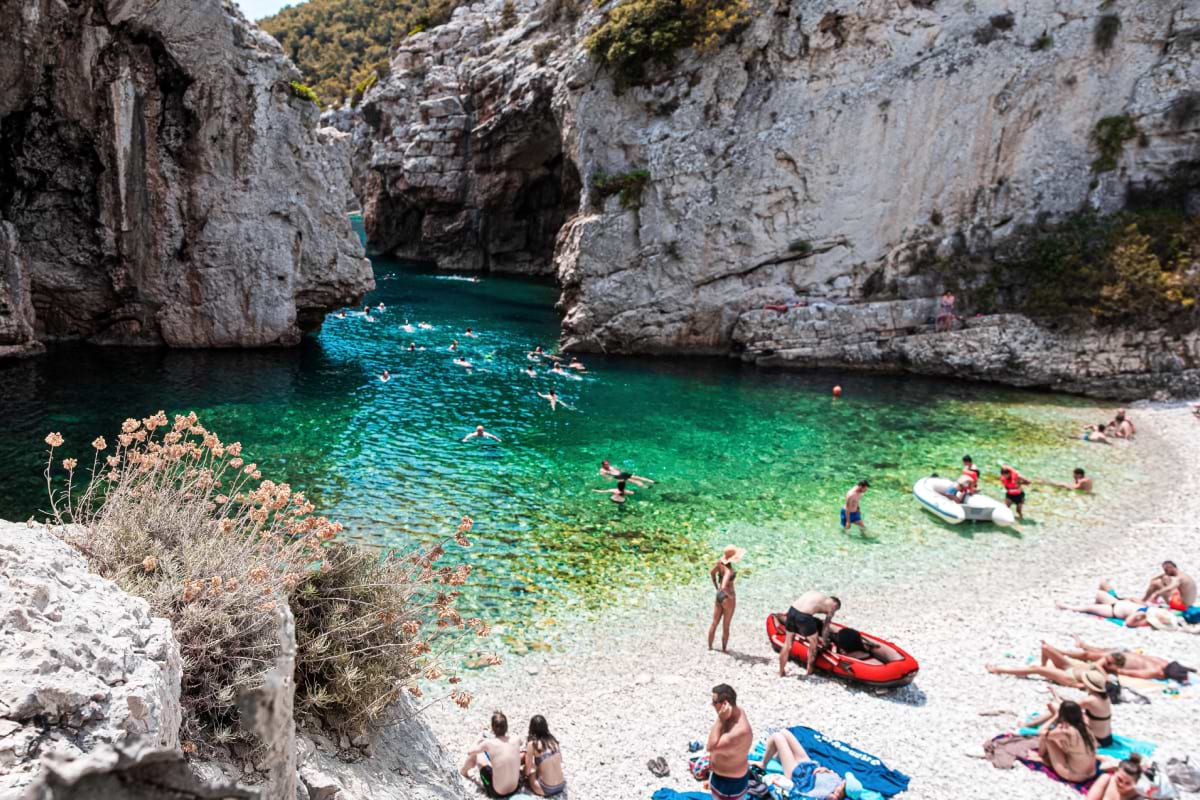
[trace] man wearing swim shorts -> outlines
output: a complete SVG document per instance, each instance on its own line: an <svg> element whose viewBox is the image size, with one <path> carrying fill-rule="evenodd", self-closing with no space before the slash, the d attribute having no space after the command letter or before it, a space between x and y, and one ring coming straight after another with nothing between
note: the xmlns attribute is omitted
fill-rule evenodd
<svg viewBox="0 0 1200 800"><path fill-rule="evenodd" d="M478 767L478 781L489 798L506 798L518 792L521 771L521 756L517 742L507 735L508 725L505 715L497 710L492 716L490 725L493 736L482 738L469 752L460 772L463 777L468 777L471 767Z"/></svg>
<svg viewBox="0 0 1200 800"><path fill-rule="evenodd" d="M806 670L808 675L812 674L817 654L824 634L841 604L837 597L826 595L818 591L810 590L804 594L789 607L785 622L785 636L783 646L780 651L779 673L782 678L786 673L786 667L794 639L799 637L804 639L807 647L807 659ZM815 614L822 614L825 618L823 623Z"/></svg>
<svg viewBox="0 0 1200 800"><path fill-rule="evenodd" d="M707 744L711 768L709 787L714 800L743 800L749 787L749 768L748 755L753 739L753 733L745 712L737 706L737 698L735 690L727 684L720 684L712 688L712 704L718 717L709 733Z"/></svg>
<svg viewBox="0 0 1200 800"><path fill-rule="evenodd" d="M1163 573L1153 579L1150 583L1143 597L1143 602L1165 602L1174 610L1182 611L1196 604L1197 588L1195 580L1190 576L1181 572L1173 561L1163 561Z"/></svg>
<svg viewBox="0 0 1200 800"><path fill-rule="evenodd" d="M851 524L856 524L862 530L864 537L867 533L862 518L860 503L862 497L869 487L869 480L861 480L847 493L840 517L843 529L848 531Z"/></svg>
<svg viewBox="0 0 1200 800"><path fill-rule="evenodd" d="M1023 521L1023 506L1026 499L1026 495L1023 486L1031 484L1030 480L1020 475L1016 469L1006 465L1002 465L1000 471L1000 480L1006 491L1005 503L1007 507L1014 507L1018 520Z"/></svg>

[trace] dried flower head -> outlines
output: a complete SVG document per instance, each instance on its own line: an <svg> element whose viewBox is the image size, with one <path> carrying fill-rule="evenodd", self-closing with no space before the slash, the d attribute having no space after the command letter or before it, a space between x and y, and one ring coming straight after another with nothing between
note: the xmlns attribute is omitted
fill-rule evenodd
<svg viewBox="0 0 1200 800"><path fill-rule="evenodd" d="M98 451L102 451L107 448L107 443L104 437L100 436L93 440L92 445L93 448Z"/></svg>
<svg viewBox="0 0 1200 800"><path fill-rule="evenodd" d="M146 573L153 572L157 566L157 559L153 556L148 556L142 560L142 568Z"/></svg>
<svg viewBox="0 0 1200 800"><path fill-rule="evenodd" d="M407 687L407 691L415 698L421 698L423 694L422 690L415 684Z"/></svg>
<svg viewBox="0 0 1200 800"><path fill-rule="evenodd" d="M60 433L56 432L51 432L45 437L45 441L51 448L61 446L64 442L64 440Z"/></svg>
<svg viewBox="0 0 1200 800"><path fill-rule="evenodd" d="M456 690L451 692L450 696L451 700L464 709L468 708L473 700L473 696L468 692L461 690Z"/></svg>
<svg viewBox="0 0 1200 800"><path fill-rule="evenodd" d="M78 463L76 459L72 458L67 458L62 461L62 465L64 469L68 471L72 471L76 468Z"/></svg>
<svg viewBox="0 0 1200 800"><path fill-rule="evenodd" d="M485 657L485 663L490 666L497 666L501 664L503 659L497 654L493 653L489 654Z"/></svg>
<svg viewBox="0 0 1200 800"><path fill-rule="evenodd" d="M236 469L241 468L244 462L241 458L232 458L229 463L232 468ZM232 446L229 450L229 452L232 452Z"/></svg>
<svg viewBox="0 0 1200 800"><path fill-rule="evenodd" d="M249 578L258 583L264 582L269 578L270 574L268 570L262 566L258 566L251 569L248 574Z"/></svg>

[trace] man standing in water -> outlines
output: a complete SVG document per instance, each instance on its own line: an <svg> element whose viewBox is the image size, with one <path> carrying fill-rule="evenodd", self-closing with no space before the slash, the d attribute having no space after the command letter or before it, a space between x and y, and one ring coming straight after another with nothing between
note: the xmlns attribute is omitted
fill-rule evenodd
<svg viewBox="0 0 1200 800"><path fill-rule="evenodd" d="M1027 496L1022 486L1031 484L1030 480L1021 476L1013 467L1006 465L1002 465L1000 471L1000 480L1006 491L1005 507L1015 507L1017 519L1023 522L1023 505Z"/></svg>
<svg viewBox="0 0 1200 800"><path fill-rule="evenodd" d="M727 684L720 684L712 688L712 704L718 717L708 735L707 744L711 767L709 786L713 800L743 800L749 787L749 768L748 755L753 739L753 733L745 712L737 706L737 698L735 690Z"/></svg>
<svg viewBox="0 0 1200 800"><path fill-rule="evenodd" d="M859 481L846 495L844 507L842 508L840 518L843 529L849 532L850 524L857 524L865 537L867 532L862 520L860 505L861 499L869 487L869 481L864 479Z"/></svg>
<svg viewBox="0 0 1200 800"><path fill-rule="evenodd" d="M804 594L790 606L786 616L785 625L786 635L780 652L779 673L781 677L785 676L787 661L790 656L792 642L797 637L804 638L807 648L807 675L812 674L817 654L822 640L830 625L835 612L841 608L840 600L834 596L828 596L818 591L810 590ZM816 614L821 614L825 616L824 622L817 619Z"/></svg>

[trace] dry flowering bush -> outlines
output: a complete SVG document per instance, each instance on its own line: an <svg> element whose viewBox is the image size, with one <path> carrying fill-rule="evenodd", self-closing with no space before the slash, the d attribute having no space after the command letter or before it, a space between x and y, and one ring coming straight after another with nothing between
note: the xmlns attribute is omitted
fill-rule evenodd
<svg viewBox="0 0 1200 800"><path fill-rule="evenodd" d="M171 420L161 411L148 419L126 419L112 449L102 436L92 442L92 465L84 477L75 457L56 462L55 451L65 443L58 432L45 437L50 448L45 473L53 521L68 541L86 555L93 569L149 603L154 613L170 619L183 656L184 738L221 743L237 740L236 701L243 690L254 687L272 666L279 647L274 611L282 602L290 605L296 619L296 697L298 710L320 723L347 731L365 730L405 689L419 697L418 682L443 678L458 683L439 666L457 637L489 633L483 620L462 618L454 606L471 567L437 566L449 543L468 548L471 519L464 517L456 532L437 544L386 554L336 541L342 525L318 515L303 494L263 478L256 464L246 462L240 443L226 444L200 424L194 413ZM471 695L454 688L450 699L465 707Z"/></svg>

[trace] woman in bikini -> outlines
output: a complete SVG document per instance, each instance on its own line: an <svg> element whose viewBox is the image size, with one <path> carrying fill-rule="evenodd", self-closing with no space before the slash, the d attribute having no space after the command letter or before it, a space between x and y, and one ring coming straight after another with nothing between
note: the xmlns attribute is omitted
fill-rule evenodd
<svg viewBox="0 0 1200 800"><path fill-rule="evenodd" d="M1145 627L1150 625L1147 616L1148 606L1131 600L1115 598L1102 584L1102 588L1097 590L1094 603L1080 606L1073 606L1059 602L1055 606L1061 610L1067 610L1109 618L1123 619L1125 627Z"/></svg>
<svg viewBox="0 0 1200 800"><path fill-rule="evenodd" d="M744 556L745 550L729 544L710 571L710 577L716 590L712 621L708 633L708 649L712 651L715 633L718 623L722 623L722 652L726 652L732 618L736 607L736 595L734 585L736 578L736 570L733 565Z"/></svg>
<svg viewBox="0 0 1200 800"><path fill-rule="evenodd" d="M1097 747L1111 747L1114 742L1112 732L1112 705L1106 690L1107 678L1103 670L1094 666L1089 668L1075 668L1074 674L1077 679L1077 686L1087 692L1087 697L1077 702L1083 713L1088 730L1096 741ZM1052 718L1063 701L1053 689L1050 690L1055 700L1049 704L1050 713L1035 718L1025 724L1029 727L1038 727Z"/></svg>
<svg viewBox="0 0 1200 800"><path fill-rule="evenodd" d="M565 789L566 783L563 771L560 746L556 738L549 732L547 722L543 716L536 715L531 717L524 758L525 774L529 791L538 796L549 797L561 794Z"/></svg>
<svg viewBox="0 0 1200 800"><path fill-rule="evenodd" d="M807 791L790 793L785 796L809 798L816 800L842 800L845 796L845 781L835 772L821 766L809 756L795 736L790 730L785 729L772 734L766 739L763 759L759 762L749 762L754 766L765 770L767 765L774 757L778 757L783 769L783 777L794 783L802 780L811 784Z"/></svg>
<svg viewBox="0 0 1200 800"><path fill-rule="evenodd" d="M1068 700L1062 702L1052 714L1049 725L1043 727L1038 737L1038 759L1048 766L1060 777L1071 782L1080 782L1092 779L1097 775L1096 743L1085 723L1082 709L1077 703Z"/></svg>

